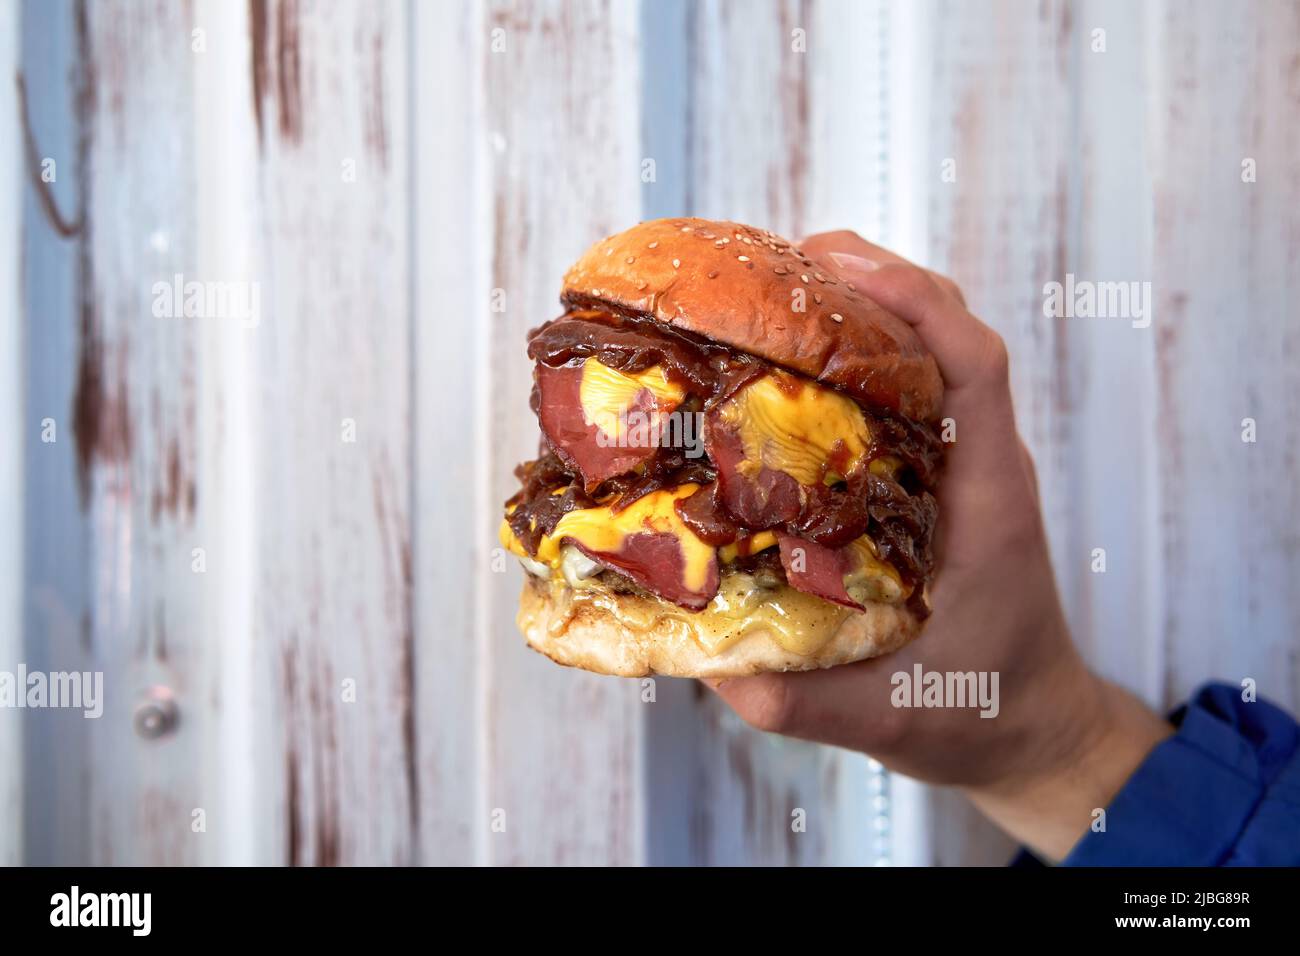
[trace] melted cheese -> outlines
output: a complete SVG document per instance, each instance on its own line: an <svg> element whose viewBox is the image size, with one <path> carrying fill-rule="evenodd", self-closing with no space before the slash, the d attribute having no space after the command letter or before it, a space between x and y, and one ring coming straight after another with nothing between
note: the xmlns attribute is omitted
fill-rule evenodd
<svg viewBox="0 0 1300 956"><path fill-rule="evenodd" d="M900 574L893 566L879 559L877 546L869 537L863 536L851 544L858 551L855 570L844 577L845 589L853 599L862 604L873 602L899 603L910 596L912 589L903 583Z"/></svg>
<svg viewBox="0 0 1300 956"><path fill-rule="evenodd" d="M692 494L700 486L688 482L672 490L661 490L647 494L618 513L605 506L570 511L561 518L551 534L542 537L535 560L555 570L560 569L563 558L562 541L568 538L590 551L618 554L629 536L640 533L660 533L674 535L680 544L684 560L683 583L687 589L698 592L704 588L715 549L698 538L681 520L674 507L675 502ZM528 557L527 552L504 520L498 533L503 544L513 554Z"/></svg>
<svg viewBox="0 0 1300 956"><path fill-rule="evenodd" d="M902 465L902 461L894 456L882 456L884 457L872 460L868 466L871 473L880 477L895 478Z"/></svg>
<svg viewBox="0 0 1300 956"><path fill-rule="evenodd" d="M718 550L719 562L724 563L731 563L741 556L741 548L745 547L744 556L752 555L774 546L778 543L777 535L771 531L762 531L747 537L739 539L734 543L722 546Z"/></svg>
<svg viewBox="0 0 1300 956"><path fill-rule="evenodd" d="M664 369L657 365L632 374L609 368L592 357L584 361L579 397L586 423L597 427L610 438L618 438L624 430L624 417L642 390L648 390L655 398L661 411L667 411L681 403L685 396L683 389L669 380Z"/></svg>
<svg viewBox="0 0 1300 956"><path fill-rule="evenodd" d="M753 476L762 467L783 471L804 485L831 484L844 478L831 467L830 458L842 442L843 472L851 471L866 457L870 444L870 432L862 411L852 400L832 390L777 372L763 377L744 388L722 406L721 415L724 422L736 429L746 457L740 468Z"/></svg>

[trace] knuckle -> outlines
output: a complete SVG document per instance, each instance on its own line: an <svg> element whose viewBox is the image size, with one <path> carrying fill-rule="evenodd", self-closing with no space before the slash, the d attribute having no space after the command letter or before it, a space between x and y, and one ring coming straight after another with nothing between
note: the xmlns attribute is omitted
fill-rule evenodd
<svg viewBox="0 0 1300 956"><path fill-rule="evenodd" d="M1001 382L1009 380L1010 359L1008 350L1005 342L1001 335L990 330L986 338L981 366L989 378Z"/></svg>
<svg viewBox="0 0 1300 956"><path fill-rule="evenodd" d="M854 231L846 229L839 229L815 234L804 239L805 245L815 239L819 245L833 246L842 245L852 246L861 244L865 241L859 234Z"/></svg>
<svg viewBox="0 0 1300 956"><path fill-rule="evenodd" d="M907 298L915 302L935 306L939 305L942 298L942 293L933 277L925 270L909 263L887 263L880 268L882 272L888 271L890 283L905 293Z"/></svg>

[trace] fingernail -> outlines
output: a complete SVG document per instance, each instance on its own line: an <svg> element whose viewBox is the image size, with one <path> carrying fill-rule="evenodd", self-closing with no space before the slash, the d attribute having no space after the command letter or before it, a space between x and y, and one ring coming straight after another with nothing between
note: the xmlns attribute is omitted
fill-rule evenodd
<svg viewBox="0 0 1300 956"><path fill-rule="evenodd" d="M863 257L842 253L830 253L829 258L841 269L853 270L862 272L875 270L879 267L879 263Z"/></svg>

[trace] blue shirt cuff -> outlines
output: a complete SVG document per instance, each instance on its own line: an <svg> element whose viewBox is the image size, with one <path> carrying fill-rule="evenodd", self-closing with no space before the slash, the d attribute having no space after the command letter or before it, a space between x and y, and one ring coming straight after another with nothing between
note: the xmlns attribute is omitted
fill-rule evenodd
<svg viewBox="0 0 1300 956"><path fill-rule="evenodd" d="M1225 685L1207 685L1185 706L1170 716L1178 732L1157 746L1106 809L1104 830L1088 831L1062 863L1068 866L1162 866L1293 865L1300 861L1300 731L1290 715L1266 701L1242 701L1240 689ZM1013 864L1024 865L1032 862L1022 854Z"/></svg>

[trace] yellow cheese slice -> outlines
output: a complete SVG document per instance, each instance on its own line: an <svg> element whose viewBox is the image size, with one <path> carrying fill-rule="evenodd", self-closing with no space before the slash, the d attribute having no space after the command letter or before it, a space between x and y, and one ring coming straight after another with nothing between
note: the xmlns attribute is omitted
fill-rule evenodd
<svg viewBox="0 0 1300 956"><path fill-rule="evenodd" d="M745 457L741 469L753 475L762 467L783 471L803 485L834 484L859 465L869 452L871 437L869 427L859 406L844 395L782 372L774 372L752 382L721 406L720 414L724 422L735 429L740 437ZM831 467L830 460L840 444L845 462L842 474Z"/></svg>
<svg viewBox="0 0 1300 956"><path fill-rule="evenodd" d="M629 536L640 533L660 533L674 535L680 544L684 559L683 585L689 590L699 592L705 587L715 549L698 538L681 520L674 507L675 502L694 493L700 486L689 482L674 489L651 492L616 514L607 505L570 511L561 518L551 534L541 538L535 560L557 570L562 559L561 546L566 537L592 552L618 554ZM508 522L503 521L499 533L503 546L516 555L529 556L510 528Z"/></svg>
<svg viewBox="0 0 1300 956"><path fill-rule="evenodd" d="M618 438L624 430L624 417L642 390L647 390L655 396L662 412L667 412L681 403L685 396L683 389L671 381L662 367L653 366L637 373L626 373L606 366L594 358L589 358L584 362L579 392L579 397L586 423L597 427L610 438Z"/></svg>

